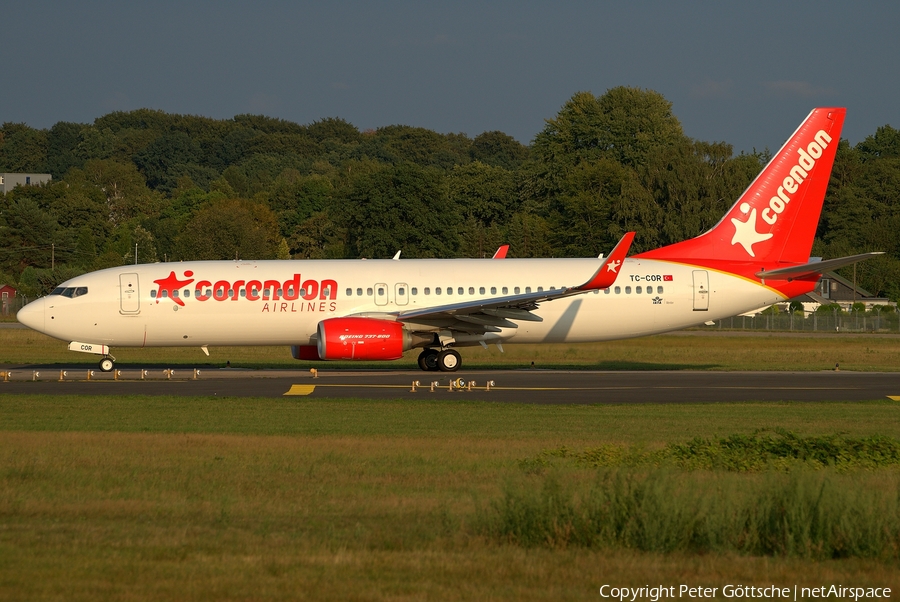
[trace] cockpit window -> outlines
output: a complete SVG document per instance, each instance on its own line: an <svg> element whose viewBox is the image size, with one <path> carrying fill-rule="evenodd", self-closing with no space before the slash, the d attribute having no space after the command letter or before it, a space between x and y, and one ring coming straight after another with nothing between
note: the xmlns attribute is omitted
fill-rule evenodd
<svg viewBox="0 0 900 602"><path fill-rule="evenodd" d="M74 298L88 294L88 287L81 287L58 287L53 290L49 295L59 295L70 298Z"/></svg>

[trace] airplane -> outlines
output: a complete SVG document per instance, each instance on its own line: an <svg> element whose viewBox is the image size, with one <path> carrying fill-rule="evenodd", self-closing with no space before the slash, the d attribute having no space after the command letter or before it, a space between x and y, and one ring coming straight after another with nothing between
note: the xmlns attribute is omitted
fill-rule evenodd
<svg viewBox="0 0 900 602"><path fill-rule="evenodd" d="M18 321L33 329L69 343L70 350L100 355L100 370L114 369L111 347L197 346L208 355L208 346L288 346L297 360L398 360L410 349L421 349L417 363L422 370L453 372L462 366L460 347L528 343L574 343L638 337L672 331L761 308L812 291L823 272L877 255L870 253L822 261L809 258L846 112L844 108L815 108L716 225L696 238L626 257L635 233L627 232L606 258L507 259L504 247L492 259L415 259L347 260L198 261L146 264L109 268L73 278L18 311Z"/></svg>

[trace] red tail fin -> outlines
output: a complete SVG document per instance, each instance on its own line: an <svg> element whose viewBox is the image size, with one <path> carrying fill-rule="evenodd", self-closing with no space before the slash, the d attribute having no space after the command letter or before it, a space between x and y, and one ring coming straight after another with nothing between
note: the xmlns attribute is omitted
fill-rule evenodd
<svg viewBox="0 0 900 602"><path fill-rule="evenodd" d="M695 238L641 254L636 257L676 260L718 260L761 263L803 263L808 261L841 132L846 108L816 108L811 113L715 227Z"/></svg>

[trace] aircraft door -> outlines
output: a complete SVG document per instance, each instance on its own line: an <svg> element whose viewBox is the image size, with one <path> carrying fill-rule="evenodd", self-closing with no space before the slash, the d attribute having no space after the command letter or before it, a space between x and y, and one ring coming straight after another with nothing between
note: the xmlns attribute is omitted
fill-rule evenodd
<svg viewBox="0 0 900 602"><path fill-rule="evenodd" d="M709 307L709 283L708 272L704 270L693 270L693 283L694 293L693 297L694 311L708 311Z"/></svg>
<svg viewBox="0 0 900 602"><path fill-rule="evenodd" d="M395 286L395 303L398 305L407 305L409 301L409 291L408 287L406 283L396 283Z"/></svg>
<svg viewBox="0 0 900 602"><path fill-rule="evenodd" d="M135 315L140 313L140 295L138 273L125 273L119 275L120 287L120 313L124 315Z"/></svg>
<svg viewBox="0 0 900 602"><path fill-rule="evenodd" d="M375 296L374 300L376 305L381 306L385 306L388 302L388 286L384 283L378 283L374 285L375 291Z"/></svg>

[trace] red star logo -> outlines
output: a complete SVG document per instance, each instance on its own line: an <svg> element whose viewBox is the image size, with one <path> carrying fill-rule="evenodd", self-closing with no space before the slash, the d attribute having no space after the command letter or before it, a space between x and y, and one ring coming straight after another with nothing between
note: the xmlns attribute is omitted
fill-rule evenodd
<svg viewBox="0 0 900 602"><path fill-rule="evenodd" d="M174 291L188 285L194 281L192 271L185 271L184 275L189 280L178 280L173 270L169 276L163 279L153 280L159 287L156 298L157 305L164 292L170 298L178 305L183 307L184 303L180 298L173 295Z"/></svg>

